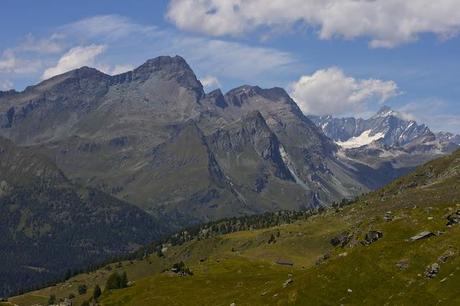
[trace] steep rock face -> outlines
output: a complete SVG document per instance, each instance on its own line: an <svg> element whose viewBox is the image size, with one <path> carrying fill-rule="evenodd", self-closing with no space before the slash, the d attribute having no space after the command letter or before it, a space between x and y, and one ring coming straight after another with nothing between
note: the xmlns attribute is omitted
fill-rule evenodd
<svg viewBox="0 0 460 306"><path fill-rule="evenodd" d="M367 190L367 188L357 177L356 173L340 162L335 156L337 146L320 131L308 118L304 116L300 109L284 90L280 88L262 89L256 86L243 86L230 91L223 96L227 106L223 108L218 106L222 100L221 92L214 92L206 97L202 103L208 113L204 124L207 130L213 130L209 122L216 122L215 128L258 110L269 128L281 143L282 155L284 164L289 167L290 172L297 184L303 191L308 206L324 205L339 198L353 196ZM219 120L209 120L213 117Z"/></svg>
<svg viewBox="0 0 460 306"><path fill-rule="evenodd" d="M76 123L89 112L97 107L99 99L107 93L110 77L92 68L85 67L54 77L35 86L28 87L25 91L1 97L0 112L0 119L3 135L22 145L32 145L62 139L68 137L74 133L73 128Z"/></svg>
<svg viewBox="0 0 460 306"><path fill-rule="evenodd" d="M153 149L148 160L147 165L134 174L134 181L126 183L126 193L122 192L125 197L139 203L147 203L142 206L151 213L175 217L178 227L181 222L188 224L200 221L251 213L250 208L245 208L245 203L241 202L237 195L231 187L214 154L210 149L201 131L194 122L191 121L176 127L176 134L165 142Z"/></svg>
<svg viewBox="0 0 460 306"><path fill-rule="evenodd" d="M301 186L297 184L281 154L282 146L277 137L269 128L261 114L257 112L252 112L222 129L219 129L207 137L210 148L215 154L217 160L226 175L227 180L233 191L237 194L240 201L244 203L255 213L260 213L268 210L287 209L300 209L309 207L308 192Z"/></svg>

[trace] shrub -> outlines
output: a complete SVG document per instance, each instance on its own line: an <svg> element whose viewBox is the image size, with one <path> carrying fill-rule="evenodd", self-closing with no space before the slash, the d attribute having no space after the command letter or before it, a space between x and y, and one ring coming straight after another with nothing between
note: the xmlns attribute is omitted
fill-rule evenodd
<svg viewBox="0 0 460 306"><path fill-rule="evenodd" d="M84 284L82 284L78 286L78 293L81 295L85 294L87 291L87 286Z"/></svg>
<svg viewBox="0 0 460 306"><path fill-rule="evenodd" d="M128 280L126 272L120 273L115 272L111 274L107 280L105 288L109 290L126 288L128 284Z"/></svg>

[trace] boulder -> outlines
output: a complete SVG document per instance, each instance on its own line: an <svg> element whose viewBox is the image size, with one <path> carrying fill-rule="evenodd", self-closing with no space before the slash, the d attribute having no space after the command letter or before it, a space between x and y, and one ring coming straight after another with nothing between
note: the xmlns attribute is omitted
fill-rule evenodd
<svg viewBox="0 0 460 306"><path fill-rule="evenodd" d="M430 265L429 265L425 271L425 277L430 278L434 278L438 274L440 269L440 265L438 263L434 263Z"/></svg>
<svg viewBox="0 0 460 306"><path fill-rule="evenodd" d="M447 217L448 222L447 223L448 226L460 223L460 210L457 210L457 212L452 214Z"/></svg>
<svg viewBox="0 0 460 306"><path fill-rule="evenodd" d="M450 250L445 251L438 259L441 263L444 263L448 261L451 257L455 256L455 251L448 249Z"/></svg>
<svg viewBox="0 0 460 306"><path fill-rule="evenodd" d="M330 242L334 247L339 247L339 246L343 248L344 247L349 243L352 237L348 232L344 232L339 235L331 239Z"/></svg>
<svg viewBox="0 0 460 306"><path fill-rule="evenodd" d="M403 259L401 260L396 263L396 267L397 267L401 270L406 270L409 266L409 260L405 259Z"/></svg>
<svg viewBox="0 0 460 306"><path fill-rule="evenodd" d="M368 245L369 245L375 242L383 237L383 233L380 231L369 231L366 235L363 244Z"/></svg>
<svg viewBox="0 0 460 306"><path fill-rule="evenodd" d="M387 222L391 221L395 218L394 217L391 211L387 211L389 212L386 212L384 216L384 220Z"/></svg>
<svg viewBox="0 0 460 306"><path fill-rule="evenodd" d="M292 282L293 284L293 280L292 278L288 278L283 284L283 288L285 288L291 284Z"/></svg>
<svg viewBox="0 0 460 306"><path fill-rule="evenodd" d="M279 265L289 266L293 266L294 264L293 262L288 259L277 259L275 263Z"/></svg>
<svg viewBox="0 0 460 306"><path fill-rule="evenodd" d="M434 236L435 234L429 231L425 231L421 232L416 235L411 237L410 239L411 241L415 241L428 238L429 237Z"/></svg>

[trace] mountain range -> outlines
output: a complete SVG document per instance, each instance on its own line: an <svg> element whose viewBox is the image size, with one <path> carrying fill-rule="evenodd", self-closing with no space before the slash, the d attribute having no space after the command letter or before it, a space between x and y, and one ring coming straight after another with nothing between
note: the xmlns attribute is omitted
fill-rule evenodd
<svg viewBox="0 0 460 306"><path fill-rule="evenodd" d="M442 132L434 133L424 124L417 124L417 122L406 118L404 114L393 110L387 106L383 106L376 114L368 119L364 119L351 117L345 118L335 118L331 116L308 116L325 134L339 145L346 149L374 145L379 145L382 147L399 148L411 152L416 152L449 153L454 151L460 144L460 135L455 135L451 133Z"/></svg>
<svg viewBox="0 0 460 306"><path fill-rule="evenodd" d="M134 70L117 76L110 76L91 68L84 67L52 78L21 92L3 95L0 99L0 135L9 139L19 146L26 146L50 158L73 181L86 186L92 186L136 205L153 215L174 216L178 227L191 222L201 222L224 217L284 209L299 209L324 205L344 197L353 197L369 188L359 180L359 175L335 157L336 145L321 132L302 112L282 88L262 89L256 86L244 86L231 90L224 95L218 90L207 94L184 59L178 56L154 58Z"/></svg>
<svg viewBox="0 0 460 306"><path fill-rule="evenodd" d="M346 198L350 198L380 187L426 161L454 150L456 136L449 134L434 134L425 126L403 120L385 108L369 120L349 118L307 117L283 89L244 85L224 93L218 90L207 93L186 61L180 57L161 56L147 61L136 69L113 77L92 68L84 67L59 75L19 92L14 91L0 92L0 134L9 157L1 161L7 171L1 173L1 201L5 201L2 228L7 245L31 244L31 249L23 249L24 258L19 265L14 257L21 251L12 247L9 256L13 267L30 267L19 273L17 268L10 272L32 280L28 284L35 284L40 271L56 269L54 276L69 268L75 269L96 259L101 260L190 225L224 218L288 210L315 210ZM91 245L82 251L89 255L80 261L75 260L82 253L74 252L61 258L68 263L55 268L46 266L46 259L34 262L33 254L42 249L50 250L44 258L55 260L56 251L66 247L58 241L68 241L68 234L73 233L76 247ZM99 234L87 244L88 233ZM44 220L37 225L28 220L35 220ZM12 288L3 288L3 292L10 292Z"/></svg>

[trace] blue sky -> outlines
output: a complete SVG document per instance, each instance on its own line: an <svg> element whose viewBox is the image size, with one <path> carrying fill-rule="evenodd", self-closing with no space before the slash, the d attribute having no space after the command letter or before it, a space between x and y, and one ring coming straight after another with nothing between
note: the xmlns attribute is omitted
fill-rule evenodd
<svg viewBox="0 0 460 306"><path fill-rule="evenodd" d="M109 74L116 74L133 68L154 56L179 54L187 60L208 90L219 87L225 91L245 83L264 87L280 86L287 90L306 113L368 116L384 104L392 106L408 117L426 123L434 130L445 130L460 133L460 58L460 2L451 0L428 1L416 0L366 1L329 0L321 1L291 0L251 1L231 0L118 1L42 1L4 0L0 13L0 90L11 88L21 90L46 78L85 65L95 67Z"/></svg>

